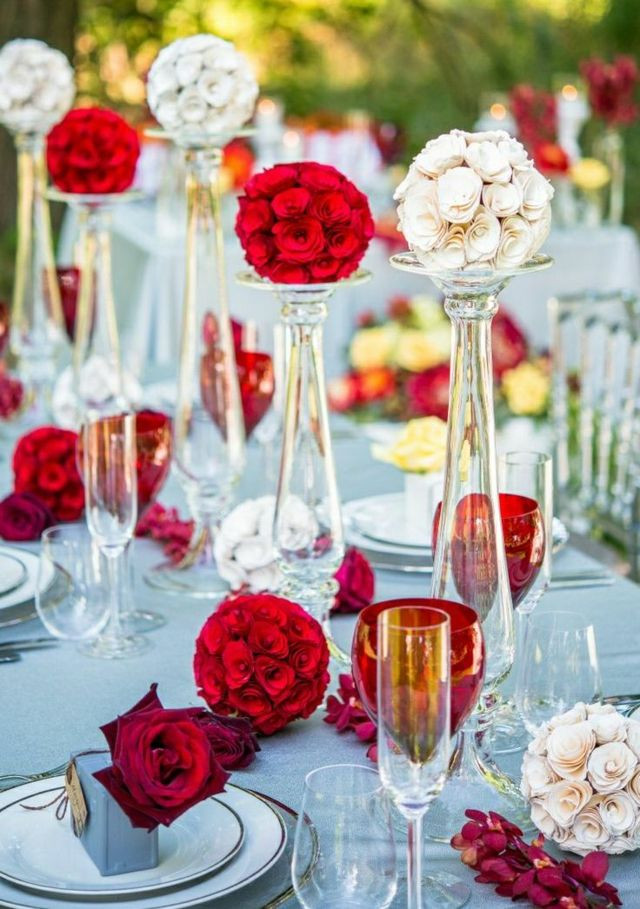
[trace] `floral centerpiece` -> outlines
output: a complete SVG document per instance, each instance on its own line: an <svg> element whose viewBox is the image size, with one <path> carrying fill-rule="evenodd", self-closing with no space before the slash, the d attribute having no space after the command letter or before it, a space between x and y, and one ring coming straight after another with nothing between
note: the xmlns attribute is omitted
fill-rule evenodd
<svg viewBox="0 0 640 909"><path fill-rule="evenodd" d="M542 725L528 747L523 759L521 791L530 804L532 820L545 836L551 839L562 849L584 855L595 848L613 855L640 848L640 722L623 717L611 704L580 704Z"/></svg>

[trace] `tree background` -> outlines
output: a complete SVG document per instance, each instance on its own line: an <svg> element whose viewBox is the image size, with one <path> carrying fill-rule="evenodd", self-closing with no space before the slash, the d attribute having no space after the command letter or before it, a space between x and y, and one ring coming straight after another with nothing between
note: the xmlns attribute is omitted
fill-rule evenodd
<svg viewBox="0 0 640 909"><path fill-rule="evenodd" d="M174 38L209 30L236 42L253 60L263 91L281 97L289 114L304 116L319 110L338 111L363 108L376 118L397 122L407 129L409 155L422 145L426 137L455 126L470 127L478 115L480 94L485 91L507 91L519 81L550 89L554 75L577 73L580 60L595 54L608 58L626 52L640 60L640 0L1 0L0 5L0 43L15 37L40 37L69 54L78 70L78 103L98 102L114 107L134 121L144 119L144 77L159 48ZM4 262L10 261L15 189L15 165L8 135L0 135L0 231L4 231ZM627 221L640 225L640 125L627 129Z"/></svg>

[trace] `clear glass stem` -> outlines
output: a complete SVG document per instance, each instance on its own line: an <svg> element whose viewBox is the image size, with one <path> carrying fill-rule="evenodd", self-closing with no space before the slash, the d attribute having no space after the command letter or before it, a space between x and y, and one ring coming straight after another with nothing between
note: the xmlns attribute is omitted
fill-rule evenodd
<svg viewBox="0 0 640 909"><path fill-rule="evenodd" d="M407 867L408 893L407 905L408 909L422 909L422 853L423 849L422 836L422 826L423 816L419 815L409 818L408 825Z"/></svg>
<svg viewBox="0 0 640 909"><path fill-rule="evenodd" d="M103 552L107 567L107 574L109 593L109 619L102 634L103 638L114 640L120 639L123 633L122 628L120 610L121 605L122 583L123 556L125 551L125 547L104 547Z"/></svg>
<svg viewBox="0 0 640 909"><path fill-rule="evenodd" d="M55 376L57 359L64 344L64 326L59 289L56 276L49 208L46 196L46 167L44 157L44 136L37 134L16 134L15 139L17 154L17 182L18 196L17 219L17 243L12 303L10 345L17 362L19 375L34 399L34 404L48 412L52 380Z"/></svg>

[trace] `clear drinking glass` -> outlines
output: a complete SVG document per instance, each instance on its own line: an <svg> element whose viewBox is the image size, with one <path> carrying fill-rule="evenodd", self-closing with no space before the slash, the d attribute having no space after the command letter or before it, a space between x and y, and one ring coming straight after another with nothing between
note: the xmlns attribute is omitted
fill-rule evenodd
<svg viewBox="0 0 640 909"><path fill-rule="evenodd" d="M302 806L297 821L292 864L292 880L298 900L305 909L383 909L391 904L397 888L396 855L388 801L379 776L373 769L357 765L346 764L321 767L306 775Z"/></svg>
<svg viewBox="0 0 640 909"><path fill-rule="evenodd" d="M133 535L137 518L136 441L135 414L125 413L87 421L82 429L83 467L87 524L92 537L105 558L109 596L109 620L100 636L83 647L83 652L92 656L107 658L121 658L137 654L148 646L146 638L128 634L124 631L121 617L123 592L126 588L122 578L124 563L123 554Z"/></svg>
<svg viewBox="0 0 640 909"><path fill-rule="evenodd" d="M520 670L524 653L527 647L528 618L549 586L551 577L552 557L553 489L553 461L549 454L531 451L513 451L500 456L498 466L500 492L526 496L536 501L543 518L545 537L545 546L543 559L533 584L516 609L516 657L514 663L516 676ZM492 734L492 752L498 754L513 753L526 747L528 737L512 699L508 699L499 708Z"/></svg>
<svg viewBox="0 0 640 909"><path fill-rule="evenodd" d="M408 824L407 875L408 881L407 909L422 909L422 819L430 804L443 788L448 768L450 745L450 620L448 614L436 609L398 606L382 611L378 618L378 665L377 688L378 738L378 769L384 786Z"/></svg>
<svg viewBox="0 0 640 909"><path fill-rule="evenodd" d="M601 697L601 681L594 629L579 613L564 611L551 611L532 615L529 620L527 650L522 655L522 669L519 674L515 698L518 709L528 732L534 734L537 727L552 717L569 709L578 701L589 703Z"/></svg>
<svg viewBox="0 0 640 909"><path fill-rule="evenodd" d="M46 629L54 636L66 640L85 640L98 634L107 622L109 614L109 602L104 560L85 523L52 526L42 533L35 601L38 614Z"/></svg>

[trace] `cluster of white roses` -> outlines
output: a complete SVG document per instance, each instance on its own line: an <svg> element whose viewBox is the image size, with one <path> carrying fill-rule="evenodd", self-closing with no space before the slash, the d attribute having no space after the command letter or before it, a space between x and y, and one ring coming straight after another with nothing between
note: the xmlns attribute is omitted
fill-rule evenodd
<svg viewBox="0 0 640 909"><path fill-rule="evenodd" d="M428 142L413 161L405 178L396 191L394 198L398 201L399 229L422 264L437 270L490 266L502 270L508 270L521 265L540 249L550 230L552 186L534 166L522 144L503 131L470 133L454 130Z"/></svg>
<svg viewBox="0 0 640 909"><path fill-rule="evenodd" d="M560 848L583 855L596 849L616 855L640 847L640 723L624 717L611 705L577 703L574 708L542 725L523 758L521 791L530 804L532 821L545 836L555 841Z"/></svg>
<svg viewBox="0 0 640 909"><path fill-rule="evenodd" d="M185 137L194 136L208 136L235 131L251 118L258 93L258 85L247 60L231 43L211 34L201 34L174 41L160 51L149 72L147 88L147 97L150 109L162 127L172 134Z"/></svg>
<svg viewBox="0 0 640 909"><path fill-rule="evenodd" d="M11 131L45 134L64 116L71 106L75 93L73 69L63 53L38 40L28 39L16 39L5 44L0 51L0 121Z"/></svg>
<svg viewBox="0 0 640 909"><path fill-rule="evenodd" d="M224 519L215 538L214 553L219 573L230 585L234 591L246 586L249 592L274 591L279 588L281 577L280 570L276 561L273 539L273 528L275 505L274 495L243 501ZM292 496L287 500L280 519L280 542L282 547L293 552L312 547L319 531L318 523L312 511L299 497Z"/></svg>

